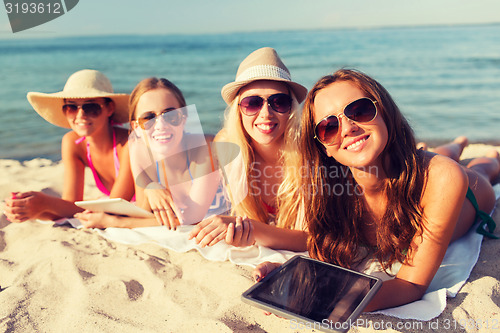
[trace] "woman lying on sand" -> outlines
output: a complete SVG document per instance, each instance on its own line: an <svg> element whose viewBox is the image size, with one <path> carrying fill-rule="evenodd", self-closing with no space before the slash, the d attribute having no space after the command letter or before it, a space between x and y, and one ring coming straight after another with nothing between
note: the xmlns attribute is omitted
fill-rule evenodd
<svg viewBox="0 0 500 333"><path fill-rule="evenodd" d="M85 227L94 228L121 227L129 228L149 226L165 225L170 229L174 229L181 224L190 224L200 222L207 214L213 216L214 212L223 213L229 209L222 199L224 195L218 195L222 188L218 172L209 145L213 138L197 134L188 133L186 124L189 113L182 92L172 83L166 79L149 78L140 82L133 90L130 97L130 122L132 130L129 141L131 163L135 181L138 205L155 213L155 218L132 218L87 211L75 215Z"/></svg>
<svg viewBox="0 0 500 333"><path fill-rule="evenodd" d="M300 142L301 166L309 165L311 172L295 181L295 199L308 208L301 216L295 209L286 210L288 219L304 218L309 230L308 251L313 258L353 268L369 255L375 256L386 271L395 262L403 263L394 279L386 281L376 296L365 310L369 311L402 305L420 299L437 271L449 244L466 233L477 219L478 211L472 202L476 202L480 211L491 212L495 202L495 196L490 182L500 171L499 154L494 150L486 157L473 160L466 169L448 157L417 149L413 133L406 120L387 91L378 82L364 74L353 70L340 70L319 80L309 93L305 101ZM443 152L457 160L466 142L460 137ZM255 275L259 279L278 265L267 263L256 268ZM491 234L495 223L490 219L489 230L480 229L481 233ZM307 186L317 188L317 192L300 191Z"/></svg>
<svg viewBox="0 0 500 333"><path fill-rule="evenodd" d="M82 209L76 206L73 202L83 200L84 184L84 170L87 165L92 170L97 187L105 196L122 198L130 200L134 194L127 144L128 134L126 129L113 126L127 121L128 111L127 104L128 94L114 94L110 81L105 75L95 70L80 70L69 77L63 91L51 94L31 92L26 96L37 113L52 124L73 130L64 135L61 149L64 168L64 185L61 199L41 192L17 192L5 200L5 213L10 222L22 222L34 218L54 220L64 217L71 217Z"/></svg>
<svg viewBox="0 0 500 333"><path fill-rule="evenodd" d="M237 246L246 246L255 243L272 248L305 251L307 234L294 222L286 225L273 226L277 208L278 189L283 180L283 170L284 160L297 158L298 152L292 146L297 139L299 103L303 101L307 91L305 87L292 81L288 70L274 49L270 48L262 48L251 53L239 66L235 81L224 86L221 93L228 106L224 128L218 133L215 140L221 143L228 142L235 143L240 151L235 153L222 149L217 149L219 161L226 161L241 152L240 164L236 164L232 167L226 167L229 192L232 205L232 216L218 216L199 223L190 234L201 246L213 245L224 239L227 243ZM246 189L245 193L237 192ZM229 163L220 162L225 165Z"/></svg>

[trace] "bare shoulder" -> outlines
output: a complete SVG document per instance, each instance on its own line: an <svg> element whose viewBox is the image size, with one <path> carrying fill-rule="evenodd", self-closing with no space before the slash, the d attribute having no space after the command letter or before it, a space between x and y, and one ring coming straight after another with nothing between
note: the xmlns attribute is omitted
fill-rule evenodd
<svg viewBox="0 0 500 333"><path fill-rule="evenodd" d="M194 134L190 134L187 139L192 141L196 143L207 142L205 144L189 149L187 153L192 164L190 165L191 171L200 176L207 174L213 171L212 168L213 168L212 164L213 158L211 155L212 152L210 147L214 139L213 135Z"/></svg>
<svg viewBox="0 0 500 333"><path fill-rule="evenodd" d="M78 145L76 142L80 137L73 131L70 131L63 136L62 141L62 153L66 152L67 153L71 152L76 153L78 150L79 152Z"/></svg>
<svg viewBox="0 0 500 333"><path fill-rule="evenodd" d="M456 162L449 158L444 156L426 152L426 158L428 158L428 167L426 187L426 192L441 193L442 196L444 190L456 191L460 191L468 186L468 178L464 168Z"/></svg>
<svg viewBox="0 0 500 333"><path fill-rule="evenodd" d="M63 136L62 141L64 143L72 143L74 144L76 140L78 140L80 137L73 131L69 131Z"/></svg>
<svg viewBox="0 0 500 333"><path fill-rule="evenodd" d="M81 161L85 165L86 153L86 148L84 143L77 143L76 141L81 138L73 131L70 131L63 136L62 141L61 150L62 160L66 163L73 163L77 161Z"/></svg>
<svg viewBox="0 0 500 333"><path fill-rule="evenodd" d="M227 131L225 129L221 129L215 136L214 140L212 141L217 142L223 142L228 140L227 135Z"/></svg>

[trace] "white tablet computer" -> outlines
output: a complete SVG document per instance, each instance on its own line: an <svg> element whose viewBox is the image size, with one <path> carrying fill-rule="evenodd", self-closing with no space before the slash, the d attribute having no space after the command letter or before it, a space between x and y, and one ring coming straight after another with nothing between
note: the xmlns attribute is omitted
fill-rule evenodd
<svg viewBox="0 0 500 333"><path fill-rule="evenodd" d="M86 201L79 201L75 202L75 205L88 210L95 211L100 211L104 212L118 215L122 215L134 217L154 217L154 214L139 207L128 201L121 198L115 198L111 199L107 199Z"/></svg>
<svg viewBox="0 0 500 333"><path fill-rule="evenodd" d="M273 271L261 281L257 283L241 295L243 301L283 317L290 319L290 327L303 328L310 328L326 332L345 332L356 323L357 318L382 285L382 281L378 278L302 256L295 256Z"/></svg>

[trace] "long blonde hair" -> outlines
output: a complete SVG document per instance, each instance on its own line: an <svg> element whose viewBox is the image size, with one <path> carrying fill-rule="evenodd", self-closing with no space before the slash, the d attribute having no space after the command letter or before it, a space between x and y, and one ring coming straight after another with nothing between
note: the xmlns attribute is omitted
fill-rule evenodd
<svg viewBox="0 0 500 333"><path fill-rule="evenodd" d="M250 136L246 132L243 127L241 115L238 104L239 98L239 93L225 111L225 120L223 129L219 133L216 140L234 143L239 151L238 153L229 149L218 149L217 154L221 165L228 165L227 161L233 159L236 154L239 153L238 162L233 164L231 168L226 168L225 179L229 186L229 194L232 205L231 214L239 216L246 216L252 219L267 223L269 219L269 215L263 206L260 196L253 186L248 186L254 173L253 167L255 160L254 150L251 144ZM296 98L291 89L288 89L289 93L292 98L292 106L285 129L284 136L284 141L279 160L275 163L284 165L287 160L297 155L297 151L294 146L298 139L299 131L298 127L300 115L299 106ZM238 200L237 197L243 187L248 191L243 200ZM279 189L278 196L281 191Z"/></svg>

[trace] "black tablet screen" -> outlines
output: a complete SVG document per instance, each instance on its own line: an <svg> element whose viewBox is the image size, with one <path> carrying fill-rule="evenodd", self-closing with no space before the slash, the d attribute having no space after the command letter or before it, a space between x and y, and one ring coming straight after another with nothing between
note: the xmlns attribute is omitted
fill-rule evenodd
<svg viewBox="0 0 500 333"><path fill-rule="evenodd" d="M317 261L297 258L261 284L246 296L318 322L327 319L332 322L342 322L346 321L378 280Z"/></svg>

